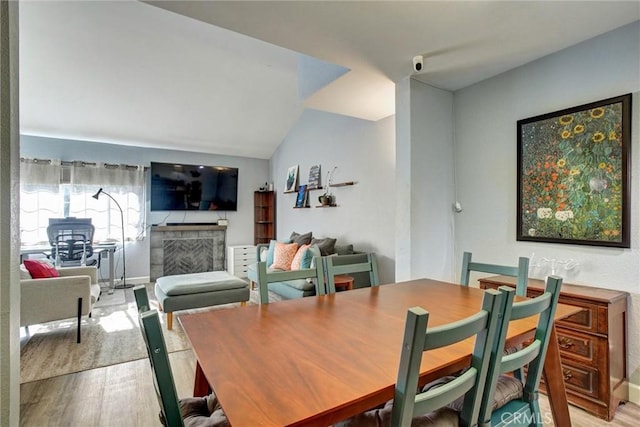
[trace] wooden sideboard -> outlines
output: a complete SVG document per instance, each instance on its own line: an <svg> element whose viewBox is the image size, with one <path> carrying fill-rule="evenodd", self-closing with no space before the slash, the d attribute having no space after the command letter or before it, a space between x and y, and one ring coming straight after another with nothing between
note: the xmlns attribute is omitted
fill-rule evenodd
<svg viewBox="0 0 640 427"><path fill-rule="evenodd" d="M566 389L569 402L607 421L611 421L620 402L628 400L628 388L626 366L627 347L626 342L627 302L629 294L625 292L563 283L559 299L559 303L581 307L581 311L555 324L560 351ZM496 288L503 285L515 286L515 278L504 276L494 276L478 279L481 288ZM544 281L529 278L527 292L528 296L538 296L544 290ZM544 391L544 383L540 387Z"/></svg>

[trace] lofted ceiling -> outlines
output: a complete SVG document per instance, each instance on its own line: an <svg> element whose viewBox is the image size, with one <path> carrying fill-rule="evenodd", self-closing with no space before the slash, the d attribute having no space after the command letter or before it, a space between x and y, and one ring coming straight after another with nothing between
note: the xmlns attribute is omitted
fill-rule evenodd
<svg viewBox="0 0 640 427"><path fill-rule="evenodd" d="M69 1L20 2L20 115L23 134L269 159L306 107L375 121L395 113L394 83L412 74L412 59L416 54L425 56L425 69L414 77L429 84L454 91L640 19L640 1L309 1L95 1Z"/></svg>

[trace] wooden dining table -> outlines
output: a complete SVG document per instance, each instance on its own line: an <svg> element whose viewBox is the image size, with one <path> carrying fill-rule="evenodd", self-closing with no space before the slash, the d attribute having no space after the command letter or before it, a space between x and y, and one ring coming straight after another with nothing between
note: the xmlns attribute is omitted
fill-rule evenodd
<svg viewBox="0 0 640 427"><path fill-rule="evenodd" d="M410 281L267 304L181 315L179 320L191 344L197 360L194 395L201 396L213 390L233 427L252 426L326 426L381 404L393 398L407 309L417 305L430 312L429 326L436 326L465 318L480 310L483 293L481 289L427 279ZM426 353L421 364L421 382L425 383L458 371L469 363L473 343L471 339ZM571 425L555 333L552 334L544 369L550 404L556 425ZM521 342L531 337L536 325L535 318L511 322L508 333L508 344ZM558 305L556 320L576 313L576 307Z"/></svg>

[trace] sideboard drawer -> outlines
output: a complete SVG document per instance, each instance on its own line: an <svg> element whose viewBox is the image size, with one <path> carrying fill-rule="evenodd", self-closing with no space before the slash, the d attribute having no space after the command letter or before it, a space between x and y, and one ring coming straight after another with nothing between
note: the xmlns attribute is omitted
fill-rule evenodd
<svg viewBox="0 0 640 427"><path fill-rule="evenodd" d="M556 328L557 336L558 346L562 354L573 358L577 358L589 365L594 366L597 361L597 337L592 336L575 331L571 331L560 327Z"/></svg>
<svg viewBox="0 0 640 427"><path fill-rule="evenodd" d="M585 302L568 299L563 299L562 303L576 306L581 308L580 312L574 314L556 322L559 327L565 327L577 330L581 330L587 332L598 333L598 306L594 304L590 304Z"/></svg>
<svg viewBox="0 0 640 427"><path fill-rule="evenodd" d="M565 383L567 390L574 390L579 392L582 394L595 398L599 398L599 373L594 369L588 368L584 366L577 366L563 361L562 366L562 370Z"/></svg>

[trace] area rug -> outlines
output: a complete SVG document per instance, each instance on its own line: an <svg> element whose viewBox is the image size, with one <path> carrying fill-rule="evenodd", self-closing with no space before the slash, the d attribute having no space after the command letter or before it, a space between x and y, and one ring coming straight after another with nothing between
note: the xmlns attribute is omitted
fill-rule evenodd
<svg viewBox="0 0 640 427"><path fill-rule="evenodd" d="M115 291L113 295L103 295L94 308L92 318L83 318L81 329L81 344L76 344L76 319L70 319L42 324L21 350L21 383L29 382L139 359L146 358L147 354L141 333L138 325L137 310L131 289ZM167 330L165 316L160 316L165 339L169 353L189 349L190 345L179 323L174 320L172 331ZM194 310L177 312L177 314L209 310L225 309L238 307L239 303ZM148 283L147 287L152 309L157 309L157 303L154 298L153 285ZM258 300L257 292L252 290L250 304L256 304Z"/></svg>

